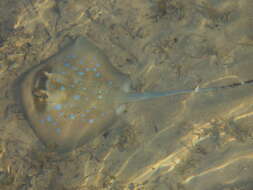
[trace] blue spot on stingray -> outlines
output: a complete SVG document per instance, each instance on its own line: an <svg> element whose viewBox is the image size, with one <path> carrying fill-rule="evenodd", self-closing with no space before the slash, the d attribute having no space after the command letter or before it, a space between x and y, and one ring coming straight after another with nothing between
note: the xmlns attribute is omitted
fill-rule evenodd
<svg viewBox="0 0 253 190"><path fill-rule="evenodd" d="M62 105L60 104L58 104L54 106L54 109L57 110L61 110L62 109Z"/></svg>
<svg viewBox="0 0 253 190"><path fill-rule="evenodd" d="M63 80L58 78L55 80L59 83L63 82L61 81Z"/></svg>
<svg viewBox="0 0 253 190"><path fill-rule="evenodd" d="M64 65L66 67L71 67L71 65L69 63L65 62Z"/></svg>
<svg viewBox="0 0 253 190"><path fill-rule="evenodd" d="M84 61L82 59L79 63L79 64L83 65L84 63Z"/></svg>
<svg viewBox="0 0 253 190"><path fill-rule="evenodd" d="M98 79L101 75L100 73L96 73L95 75Z"/></svg>
<svg viewBox="0 0 253 190"><path fill-rule="evenodd" d="M76 115L75 117L75 114L69 114L69 119L75 119Z"/></svg>
<svg viewBox="0 0 253 190"><path fill-rule="evenodd" d="M53 119L50 115L49 116L48 115L46 119L48 122L52 122L53 120Z"/></svg>
<svg viewBox="0 0 253 190"><path fill-rule="evenodd" d="M61 85L60 90L65 90L65 88L66 87L62 86Z"/></svg>
<svg viewBox="0 0 253 190"><path fill-rule="evenodd" d="M75 95L74 94L73 99L78 100L80 99L80 95Z"/></svg>
<svg viewBox="0 0 253 190"><path fill-rule="evenodd" d="M79 74L78 75L82 76L86 73L81 71L77 73Z"/></svg>

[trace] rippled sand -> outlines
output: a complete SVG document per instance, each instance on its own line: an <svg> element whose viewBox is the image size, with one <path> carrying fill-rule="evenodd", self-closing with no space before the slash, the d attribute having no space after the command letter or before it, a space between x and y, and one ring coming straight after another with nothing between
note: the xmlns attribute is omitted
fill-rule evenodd
<svg viewBox="0 0 253 190"><path fill-rule="evenodd" d="M64 156L60 156L46 150L34 134L24 117L16 99L19 95L16 89L17 80L28 69L56 53L59 49L80 35L84 35L105 52L114 66L124 73L128 73L135 82L135 89L140 92L147 91L158 91L216 86L252 79L253 39L253 2L249 0L186 0L152 0L148 1L134 0L130 1L120 0L77 0L73 1L39 0L14 0L0 2L0 104L1 113L0 130L1 134L0 165L0 189L37 190L172 190L253 190L252 170L253 166L252 138L253 134L253 107L252 86L244 86L217 92L167 97L154 100L132 103L127 105L127 110L118 120L111 129L91 142Z"/></svg>

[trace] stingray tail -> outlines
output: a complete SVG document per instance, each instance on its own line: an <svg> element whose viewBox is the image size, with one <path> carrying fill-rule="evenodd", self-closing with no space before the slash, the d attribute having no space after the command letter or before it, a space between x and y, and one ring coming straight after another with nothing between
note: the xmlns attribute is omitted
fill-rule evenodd
<svg viewBox="0 0 253 190"><path fill-rule="evenodd" d="M124 103L131 102L145 100L153 99L163 97L175 95L185 94L194 93L204 92L221 90L224 89L229 88L233 88L244 85L249 84L253 84L253 80L244 81L244 82L229 84L231 85L226 85L217 87L201 88L198 87L194 89L176 90L169 91L163 92L154 92L136 93L128 93L122 100L122 102L126 102Z"/></svg>

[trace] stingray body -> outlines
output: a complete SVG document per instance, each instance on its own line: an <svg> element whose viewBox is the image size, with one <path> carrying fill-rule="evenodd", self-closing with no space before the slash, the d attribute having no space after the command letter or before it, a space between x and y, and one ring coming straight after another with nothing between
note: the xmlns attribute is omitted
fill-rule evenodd
<svg viewBox="0 0 253 190"><path fill-rule="evenodd" d="M117 97L123 97L119 94L123 92L124 84L128 84L128 77L115 69L109 62L106 56L96 47L84 38L78 38L76 41L46 61L31 70L27 75L22 83L21 90L22 104L27 117L37 136L47 145L51 147L56 147L61 151L67 151L90 140L102 132L115 118L115 109L117 105Z"/></svg>
<svg viewBox="0 0 253 190"><path fill-rule="evenodd" d="M88 142L96 137L109 127L116 117L116 110L122 103L149 99L178 94L183 94L193 92L202 92L238 86L253 82L248 81L231 85L211 88L207 88L169 91L168 92L134 93L129 92L130 86L130 81L127 75L120 72L111 65L107 57L93 44L83 37L80 37L72 43L44 62L31 69L25 77L21 84L21 96L22 106L29 122L38 137L46 146L55 148L60 152L66 152L72 150L78 146Z"/></svg>

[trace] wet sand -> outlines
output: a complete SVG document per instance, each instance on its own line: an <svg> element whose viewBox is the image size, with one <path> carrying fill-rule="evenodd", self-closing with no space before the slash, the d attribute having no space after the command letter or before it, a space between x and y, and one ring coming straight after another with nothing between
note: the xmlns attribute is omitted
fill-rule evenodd
<svg viewBox="0 0 253 190"><path fill-rule="evenodd" d="M253 4L251 0L226 0L222 1L200 0L193 1L167 0L150 1L92 0L59 1L55 0L38 1L32 0L14 0L0 2L0 108L1 112L0 125L0 189L13 190L170 190L253 190L252 174L253 164L252 138L253 134L253 116L252 98L253 87L249 85L222 91L166 97L158 99L127 104L127 109L106 133L102 134L89 143L65 155L57 155L44 147L34 133L24 117L19 102L15 99L19 96L16 87L20 76L33 66L48 58L78 36L85 36L100 48L109 58L112 64L122 72L128 74L134 82L134 87L138 92L151 91L160 91L204 87L219 86L252 79L253 37L252 29L253 23Z"/></svg>

